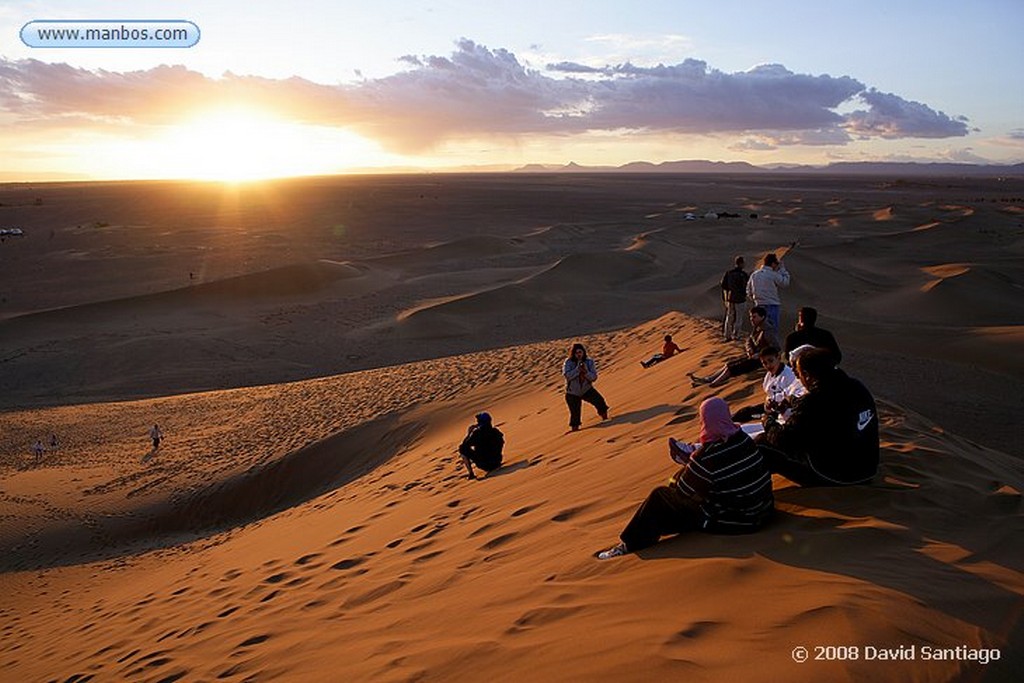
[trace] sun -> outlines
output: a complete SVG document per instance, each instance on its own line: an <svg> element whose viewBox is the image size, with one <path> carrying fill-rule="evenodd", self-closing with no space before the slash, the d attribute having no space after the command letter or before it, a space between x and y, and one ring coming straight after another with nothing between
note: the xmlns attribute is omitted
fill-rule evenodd
<svg viewBox="0 0 1024 683"><path fill-rule="evenodd" d="M277 119L256 110L234 108L203 112L177 126L171 135L170 148L171 163L178 167L173 173L180 176L207 180L242 181L296 175L315 172L308 156L309 143L301 126Z"/></svg>
<svg viewBox="0 0 1024 683"><path fill-rule="evenodd" d="M378 143L341 126L314 125L284 118L259 108L244 106L229 106L195 111L173 124L150 131L136 131L118 136L93 135L83 141L83 154L96 177L141 179L162 178L205 180L235 183L265 179L311 175L327 175L403 164L402 159L382 149Z"/></svg>

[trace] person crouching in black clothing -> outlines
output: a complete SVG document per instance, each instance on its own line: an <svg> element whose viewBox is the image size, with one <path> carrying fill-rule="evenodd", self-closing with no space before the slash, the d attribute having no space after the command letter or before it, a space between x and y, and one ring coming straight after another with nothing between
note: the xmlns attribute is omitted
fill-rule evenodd
<svg viewBox="0 0 1024 683"><path fill-rule="evenodd" d="M469 479L476 479L473 469L474 464L485 471L490 472L501 467L504 438L502 432L492 426L492 417L484 411L476 415L477 422L469 427L467 434L459 448L460 456L467 470Z"/></svg>
<svg viewBox="0 0 1024 683"><path fill-rule="evenodd" d="M804 486L831 486L869 483L876 473L879 465L879 425L876 404L870 392L864 385L835 366L835 359L832 350L815 348L798 355L795 371L808 393L796 401L788 418L782 423L773 415L767 416L764 423L765 431L757 440L770 470Z"/></svg>

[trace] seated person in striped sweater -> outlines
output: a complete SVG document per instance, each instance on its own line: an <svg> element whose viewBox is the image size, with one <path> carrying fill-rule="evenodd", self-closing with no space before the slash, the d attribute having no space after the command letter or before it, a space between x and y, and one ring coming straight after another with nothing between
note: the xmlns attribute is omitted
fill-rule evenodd
<svg viewBox="0 0 1024 683"><path fill-rule="evenodd" d="M731 419L728 404L716 397L705 400L700 407L701 436L699 445L687 452L686 462L667 485L655 488L637 510L620 535L621 542L595 555L599 559L604 560L640 550L657 543L661 536L691 531L703 531L713 533L744 533L756 531L768 520L774 509L771 476L757 446Z"/></svg>

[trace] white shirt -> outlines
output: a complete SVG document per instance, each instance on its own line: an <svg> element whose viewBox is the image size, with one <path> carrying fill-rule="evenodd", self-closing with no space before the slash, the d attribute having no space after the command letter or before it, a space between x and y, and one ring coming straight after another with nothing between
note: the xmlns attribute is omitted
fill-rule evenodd
<svg viewBox="0 0 1024 683"><path fill-rule="evenodd" d="M770 372L766 373L762 383L766 398L776 403L780 403L787 398L795 398L803 395L806 391L804 387L795 374L791 367L783 364L781 371L774 375Z"/></svg>

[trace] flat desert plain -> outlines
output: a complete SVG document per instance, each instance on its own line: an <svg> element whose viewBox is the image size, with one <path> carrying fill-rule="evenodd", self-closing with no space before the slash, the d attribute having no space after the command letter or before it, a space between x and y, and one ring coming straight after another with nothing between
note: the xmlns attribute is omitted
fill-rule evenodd
<svg viewBox="0 0 1024 683"><path fill-rule="evenodd" d="M566 173L331 177L232 185L175 182L0 185L0 226L24 229L0 243L0 679L14 681L598 680L1009 681L1024 667L1021 418L1024 412L1024 179ZM690 533L616 560L597 562L592 553L613 543L639 501L673 472L666 437L697 439L697 405L714 394L736 405L759 401L760 375L737 378L717 389L690 387L686 373L710 371L741 349L721 340L719 281L737 254L753 266L768 251L781 255L794 280L783 294L783 329L792 329L797 306L814 306L843 349L843 368L871 388L882 412L882 465L870 487L801 489L776 476L777 519L758 534L733 538ZM585 405L583 430L569 434L559 367L573 341L583 341L596 361L612 418L603 422ZM454 453L474 413L487 409L506 436L506 466L479 481L467 481ZM646 370L638 362L658 350L666 333L684 349L679 356ZM157 422L166 440L152 453L147 431Z"/></svg>

